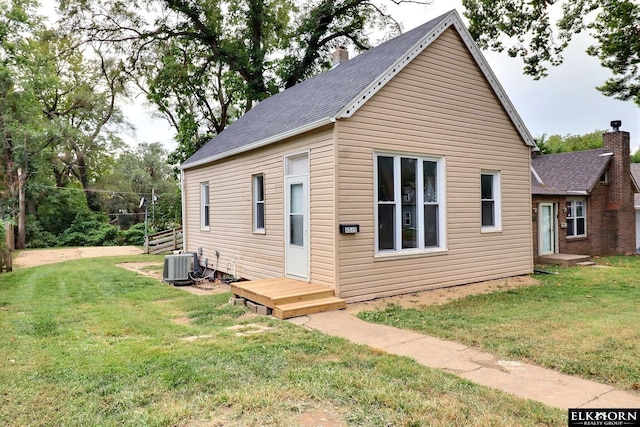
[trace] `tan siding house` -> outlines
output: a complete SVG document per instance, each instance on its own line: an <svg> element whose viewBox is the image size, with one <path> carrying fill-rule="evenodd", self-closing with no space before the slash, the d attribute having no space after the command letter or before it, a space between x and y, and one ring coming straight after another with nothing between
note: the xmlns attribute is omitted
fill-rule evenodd
<svg viewBox="0 0 640 427"><path fill-rule="evenodd" d="M337 295L349 302L530 273L533 267L531 228L530 160L534 142L454 10L303 83L263 101L182 165L186 250L202 248L209 267L247 279L288 276L334 288Z"/></svg>

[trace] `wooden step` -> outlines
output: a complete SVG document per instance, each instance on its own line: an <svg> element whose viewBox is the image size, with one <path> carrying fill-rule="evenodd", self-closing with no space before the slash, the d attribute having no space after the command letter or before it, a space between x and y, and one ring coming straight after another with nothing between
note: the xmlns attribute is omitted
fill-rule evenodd
<svg viewBox="0 0 640 427"><path fill-rule="evenodd" d="M281 319L285 319L295 317L316 313L341 309L346 308L346 302L342 299L334 296L303 301L287 303L286 304L276 305L273 309L273 315Z"/></svg>
<svg viewBox="0 0 640 427"><path fill-rule="evenodd" d="M333 290L325 286L318 285L287 279L275 279L271 280L256 281L254 284L250 281L237 283L231 285L231 292L236 295L263 305L273 308L277 305L299 302L311 299L318 299L331 297L335 295Z"/></svg>

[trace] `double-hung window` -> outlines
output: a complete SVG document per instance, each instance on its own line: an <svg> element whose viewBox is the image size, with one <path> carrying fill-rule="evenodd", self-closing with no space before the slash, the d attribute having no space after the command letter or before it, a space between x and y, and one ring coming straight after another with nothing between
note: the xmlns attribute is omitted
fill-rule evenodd
<svg viewBox="0 0 640 427"><path fill-rule="evenodd" d="M500 230L501 226L501 211L500 207L501 203L500 190L500 176L499 172L494 172L482 171L481 176L481 223L483 231Z"/></svg>
<svg viewBox="0 0 640 427"><path fill-rule="evenodd" d="M445 248L444 174L444 159L400 155L376 154L376 187L375 192L376 218L376 253L396 253L441 250Z"/></svg>
<svg viewBox="0 0 640 427"><path fill-rule="evenodd" d="M583 199L578 199L574 200L568 200L567 203L566 219L567 225L567 237L582 237L586 236L586 207Z"/></svg>
<svg viewBox="0 0 640 427"><path fill-rule="evenodd" d="M200 208L201 228L203 230L209 230L210 224L210 213L209 190L209 182L200 184Z"/></svg>
<svg viewBox="0 0 640 427"><path fill-rule="evenodd" d="M264 174L258 174L253 176L252 180L253 182L253 231L265 233L265 197Z"/></svg>

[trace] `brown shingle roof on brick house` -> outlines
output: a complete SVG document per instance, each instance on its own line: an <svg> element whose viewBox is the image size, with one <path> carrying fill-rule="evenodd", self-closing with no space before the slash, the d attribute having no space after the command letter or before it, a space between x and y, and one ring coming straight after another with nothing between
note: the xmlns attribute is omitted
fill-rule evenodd
<svg viewBox="0 0 640 427"><path fill-rule="evenodd" d="M535 156L532 160L532 195L572 195L589 194L604 172L611 159L611 154L602 149L595 149L582 151Z"/></svg>

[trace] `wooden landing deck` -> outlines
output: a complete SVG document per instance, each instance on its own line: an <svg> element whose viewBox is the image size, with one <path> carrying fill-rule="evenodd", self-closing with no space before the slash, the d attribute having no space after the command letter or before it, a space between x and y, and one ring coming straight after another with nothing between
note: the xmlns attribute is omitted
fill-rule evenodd
<svg viewBox="0 0 640 427"><path fill-rule="evenodd" d="M275 278L232 283L231 292L237 296L258 304L271 308L274 316L283 319L321 312L346 308L345 300L336 297L333 290L324 286L288 278Z"/></svg>

